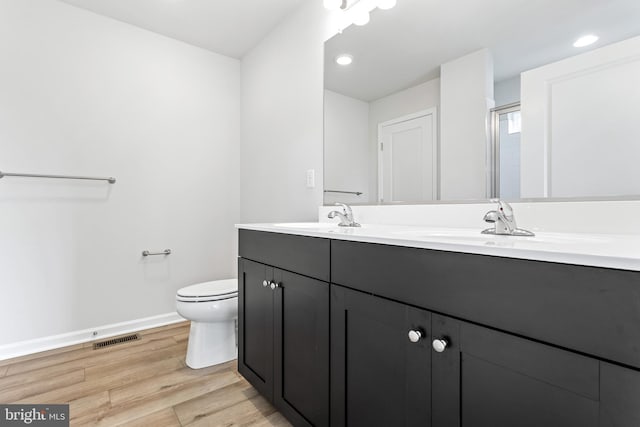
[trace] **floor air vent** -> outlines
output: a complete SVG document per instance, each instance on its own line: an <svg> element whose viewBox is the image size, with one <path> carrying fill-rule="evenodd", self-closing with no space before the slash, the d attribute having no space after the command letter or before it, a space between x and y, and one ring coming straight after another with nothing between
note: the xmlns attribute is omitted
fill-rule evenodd
<svg viewBox="0 0 640 427"><path fill-rule="evenodd" d="M139 340L141 335L137 334L132 334L124 336L114 338L99 342L95 342L93 345L93 349L95 350L104 348L119 344L126 343L132 341Z"/></svg>

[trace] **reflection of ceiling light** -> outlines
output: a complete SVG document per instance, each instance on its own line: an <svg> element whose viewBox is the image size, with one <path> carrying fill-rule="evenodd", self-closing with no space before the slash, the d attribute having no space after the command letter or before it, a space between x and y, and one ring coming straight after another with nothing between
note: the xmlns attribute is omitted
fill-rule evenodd
<svg viewBox="0 0 640 427"><path fill-rule="evenodd" d="M353 24L360 26L366 25L370 20L370 15L368 11L364 10L360 11L357 12L359 13L355 13L353 17Z"/></svg>
<svg viewBox="0 0 640 427"><path fill-rule="evenodd" d="M329 10L340 13L342 22L338 31L339 33L345 28L352 24L359 26L363 26L370 22L370 12L376 8L385 9L391 9L397 4L397 0L323 0L324 7Z"/></svg>
<svg viewBox="0 0 640 427"><path fill-rule="evenodd" d="M588 46L596 42L599 38L598 36L594 35L590 34L592 35L586 35L579 38L574 42L573 46L579 48Z"/></svg>
<svg viewBox="0 0 640 427"><path fill-rule="evenodd" d="M377 0L376 4L379 9L386 10L390 9L396 6L397 0Z"/></svg>
<svg viewBox="0 0 640 427"><path fill-rule="evenodd" d="M342 0L324 0L324 7L329 10L337 10L341 8L342 4Z"/></svg>
<svg viewBox="0 0 640 427"><path fill-rule="evenodd" d="M342 54L342 55L337 56L335 60L337 64L344 66L349 65L353 62L353 57L350 55L346 54Z"/></svg>

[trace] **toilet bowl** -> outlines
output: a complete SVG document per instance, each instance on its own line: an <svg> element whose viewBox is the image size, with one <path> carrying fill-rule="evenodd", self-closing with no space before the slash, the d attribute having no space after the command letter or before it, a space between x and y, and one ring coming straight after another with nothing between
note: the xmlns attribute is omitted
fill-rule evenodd
<svg viewBox="0 0 640 427"><path fill-rule="evenodd" d="M176 295L176 307L178 314L191 322L186 359L186 363L190 368L197 369L229 361L237 357L236 322L237 318L238 290L237 279L228 279L201 283L185 287L179 290Z"/></svg>

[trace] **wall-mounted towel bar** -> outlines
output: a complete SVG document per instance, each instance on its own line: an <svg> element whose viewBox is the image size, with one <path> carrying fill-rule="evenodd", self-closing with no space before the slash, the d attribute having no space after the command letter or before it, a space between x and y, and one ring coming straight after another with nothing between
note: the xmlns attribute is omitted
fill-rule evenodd
<svg viewBox="0 0 640 427"><path fill-rule="evenodd" d="M87 180L108 181L110 184L114 184L117 180L113 177L97 177L75 176L58 175L44 174L32 174L10 173L0 171L0 178L7 177L18 177L41 178L68 179Z"/></svg>
<svg viewBox="0 0 640 427"><path fill-rule="evenodd" d="M142 256L144 257L151 256L166 255L170 255L172 253L171 249L165 249L164 251L158 252L151 252L147 250L145 250L142 252Z"/></svg>
<svg viewBox="0 0 640 427"><path fill-rule="evenodd" d="M347 191L333 190L324 190L324 193L334 193L349 194L353 194L359 196L363 194L362 192Z"/></svg>

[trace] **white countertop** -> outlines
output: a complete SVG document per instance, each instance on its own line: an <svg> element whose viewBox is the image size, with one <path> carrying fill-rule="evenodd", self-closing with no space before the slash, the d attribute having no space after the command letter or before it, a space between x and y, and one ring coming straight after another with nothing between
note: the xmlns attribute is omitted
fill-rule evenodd
<svg viewBox="0 0 640 427"><path fill-rule="evenodd" d="M335 223L299 223L237 224L236 228L334 239L467 253L570 264L640 271L640 234L621 235L617 234L599 234L538 232L532 237L483 235L479 229L365 224L358 228L339 227Z"/></svg>

